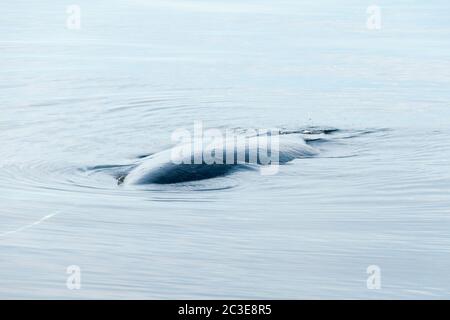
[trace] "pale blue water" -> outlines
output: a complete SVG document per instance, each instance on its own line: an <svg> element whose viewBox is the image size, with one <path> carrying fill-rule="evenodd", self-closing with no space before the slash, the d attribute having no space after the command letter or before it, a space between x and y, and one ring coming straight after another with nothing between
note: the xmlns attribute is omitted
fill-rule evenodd
<svg viewBox="0 0 450 320"><path fill-rule="evenodd" d="M378 1L382 14L382 30L367 30L366 25L368 1L268 1L76 1L82 11L81 30L66 29L66 4L54 1L17 1L0 4L0 141L0 298L450 298L450 125L450 4L446 1ZM138 157L171 147L171 133L178 128L191 128L196 120L211 128L285 128L291 130L315 126L341 129L314 145L322 152L316 157L296 160L281 168L276 176L262 176L252 171L189 184L138 188L118 186L111 169L90 170L94 167L132 163ZM81 267L82 289L68 290L66 268L72 264ZM366 268L372 264L381 267L381 290L368 290Z"/></svg>

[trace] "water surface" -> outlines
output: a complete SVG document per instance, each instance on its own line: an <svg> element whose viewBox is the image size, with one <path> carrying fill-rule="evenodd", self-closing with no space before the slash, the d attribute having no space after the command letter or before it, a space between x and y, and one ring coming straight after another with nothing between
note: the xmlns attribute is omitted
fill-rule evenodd
<svg viewBox="0 0 450 320"><path fill-rule="evenodd" d="M381 30L366 29L367 4L360 1L224 1L76 1L82 10L81 31L66 28L66 5L47 1L18 1L1 4L0 39L0 181L0 298L448 298L450 294L450 215L450 111L450 36L449 3L445 1L378 1L383 16ZM188 184L123 188L116 183L117 165L128 165L140 157L171 147L171 133L178 128L192 129L195 121L202 121L205 127L226 129L275 128L294 130L315 127L334 127L340 130L313 143L320 155L290 162L275 176L264 176L248 171ZM82 289L68 291L66 268L72 264L82 268ZM381 267L382 289L367 290L367 266L374 265Z"/></svg>

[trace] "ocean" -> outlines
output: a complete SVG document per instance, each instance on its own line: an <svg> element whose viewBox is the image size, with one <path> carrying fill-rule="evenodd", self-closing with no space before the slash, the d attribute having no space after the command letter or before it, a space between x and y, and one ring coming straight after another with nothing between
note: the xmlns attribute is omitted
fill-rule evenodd
<svg viewBox="0 0 450 320"><path fill-rule="evenodd" d="M450 108L450 3L446 1L365 1L231 0L170 0L97 1L77 0L73 3L19 0L0 4L2 15L0 22L0 298L39 299L357 299L419 299L450 298ZM172 184L122 185L117 178L136 162L173 147L172 133L180 129L191 131L199 121L203 127L245 133L253 129L275 128L303 132L319 130L308 143L319 152L314 156L295 159L281 166L275 175L262 175L255 171L239 171L209 179ZM308 133L298 136L308 140Z"/></svg>

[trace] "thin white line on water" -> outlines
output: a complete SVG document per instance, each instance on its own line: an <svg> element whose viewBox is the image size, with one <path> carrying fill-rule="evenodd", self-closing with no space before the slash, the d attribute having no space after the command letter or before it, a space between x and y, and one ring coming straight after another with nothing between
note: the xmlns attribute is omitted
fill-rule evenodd
<svg viewBox="0 0 450 320"><path fill-rule="evenodd" d="M17 233L23 231L32 227L38 225L43 222L53 217L61 212L62 211L57 211L57 212L47 215L36 221L32 223L21 227L15 230L5 232L5 233L0 234L0 237L2 237Z"/></svg>

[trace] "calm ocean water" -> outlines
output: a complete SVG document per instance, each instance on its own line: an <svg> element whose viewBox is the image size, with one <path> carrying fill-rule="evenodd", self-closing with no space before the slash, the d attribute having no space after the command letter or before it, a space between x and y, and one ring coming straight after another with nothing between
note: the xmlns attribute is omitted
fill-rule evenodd
<svg viewBox="0 0 450 320"><path fill-rule="evenodd" d="M368 1L257 1L144 1L75 1L81 10L81 30L67 28L67 4L47 0L0 3L0 134L0 298L450 298L450 236L450 2L442 0L422 1L378 1L382 19L381 30L371 30L366 27ZM252 172L239 172L223 177L178 185L118 186L116 176L121 167L135 162L138 157L170 148L172 131L181 128L191 130L197 120L206 127L223 129L276 128L291 130L319 127L340 129L312 143L320 155L290 162L272 177ZM74 265L81 269L81 290L68 290L66 267ZM381 270L381 289L368 290L366 269L373 264Z"/></svg>

